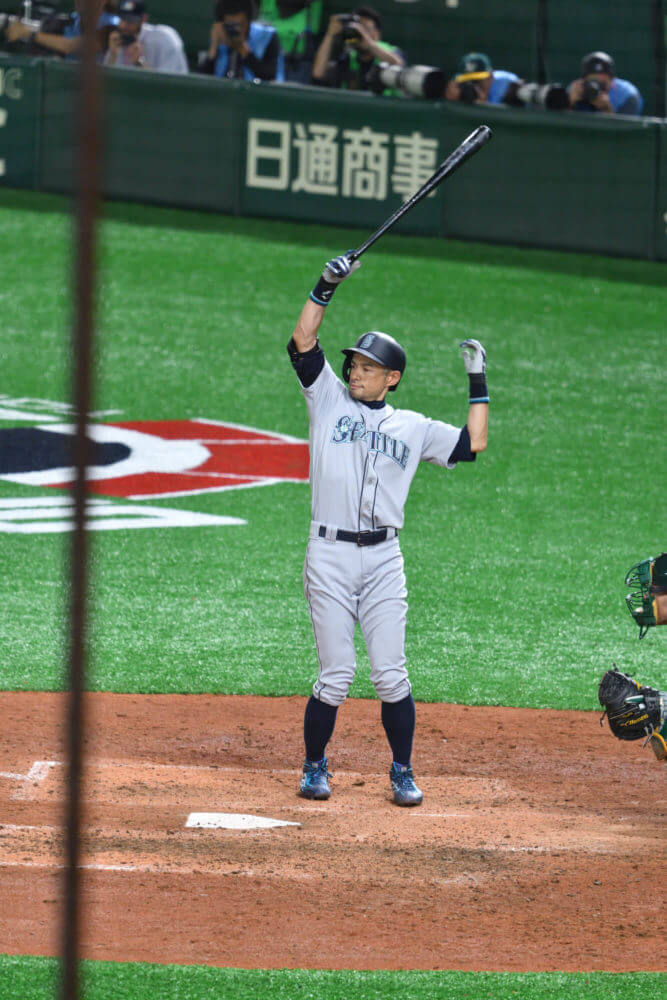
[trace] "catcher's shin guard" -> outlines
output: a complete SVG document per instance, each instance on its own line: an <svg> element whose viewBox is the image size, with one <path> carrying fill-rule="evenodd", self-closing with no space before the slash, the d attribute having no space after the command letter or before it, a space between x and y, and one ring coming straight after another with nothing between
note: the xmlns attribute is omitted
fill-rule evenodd
<svg viewBox="0 0 667 1000"><path fill-rule="evenodd" d="M658 760L667 760L667 722L663 724L660 730L656 730L649 739L649 744Z"/></svg>

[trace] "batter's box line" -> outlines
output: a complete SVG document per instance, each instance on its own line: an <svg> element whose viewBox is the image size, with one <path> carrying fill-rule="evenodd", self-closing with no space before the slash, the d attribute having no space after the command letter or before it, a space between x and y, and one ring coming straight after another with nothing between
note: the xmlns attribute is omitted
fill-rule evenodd
<svg viewBox="0 0 667 1000"><path fill-rule="evenodd" d="M62 763L57 761L35 761L26 774L15 773L11 772L0 772L0 779L12 780L20 782L24 785L34 785L41 784L51 773L54 768L62 766ZM24 786L13 792L10 798L13 800L24 797L26 790Z"/></svg>

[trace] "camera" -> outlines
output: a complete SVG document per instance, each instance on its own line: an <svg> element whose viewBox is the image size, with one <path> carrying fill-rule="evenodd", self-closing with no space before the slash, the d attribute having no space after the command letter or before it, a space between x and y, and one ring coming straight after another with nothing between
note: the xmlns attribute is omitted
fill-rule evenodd
<svg viewBox="0 0 667 1000"><path fill-rule="evenodd" d="M381 61L372 65L365 79L366 86L376 94L380 94L387 88L398 89L408 96L425 99L439 99L443 94L446 81L444 72L436 67L421 65L405 67L392 65Z"/></svg>
<svg viewBox="0 0 667 1000"><path fill-rule="evenodd" d="M459 101L468 104L474 103L480 97L476 85L471 81L465 81L459 84Z"/></svg>
<svg viewBox="0 0 667 1000"><path fill-rule="evenodd" d="M589 78L584 81L582 93L582 100L587 103L592 104L599 96L603 92L604 88L601 82L595 78Z"/></svg>
<svg viewBox="0 0 667 1000"><path fill-rule="evenodd" d="M137 41L137 36L133 34L129 33L122 33L120 36L120 43L123 48L127 48L128 47Z"/></svg>
<svg viewBox="0 0 667 1000"><path fill-rule="evenodd" d="M230 39L234 39L240 37L241 33L241 25L236 22L223 22L223 26L226 34Z"/></svg>
<svg viewBox="0 0 667 1000"><path fill-rule="evenodd" d="M511 84L503 100L506 105L517 107L530 107L551 110L563 110L569 106L569 98L567 90L560 83L546 84L540 84L533 82L520 81L519 83Z"/></svg>
<svg viewBox="0 0 667 1000"><path fill-rule="evenodd" d="M344 13L336 15L338 20L343 26L342 36L344 41L357 41L362 37L359 28L361 21L357 15Z"/></svg>

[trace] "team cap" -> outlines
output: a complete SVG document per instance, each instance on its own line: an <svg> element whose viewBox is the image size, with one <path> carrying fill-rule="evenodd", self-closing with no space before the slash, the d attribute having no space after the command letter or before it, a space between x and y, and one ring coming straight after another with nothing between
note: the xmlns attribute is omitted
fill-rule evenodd
<svg viewBox="0 0 667 1000"><path fill-rule="evenodd" d="M605 73L613 76L615 72L615 67L613 58L608 54L602 51L595 51L587 55L582 59L581 68L581 76L584 77L590 74L599 73Z"/></svg>
<svg viewBox="0 0 667 1000"><path fill-rule="evenodd" d="M127 21L140 20L146 12L146 6L143 0L120 0L118 7L118 14L121 19Z"/></svg>
<svg viewBox="0 0 667 1000"><path fill-rule="evenodd" d="M492 73L492 65L490 59L486 54L477 52L472 52L463 56L460 61L458 67L457 74L454 78L456 82L463 82L470 80L487 79Z"/></svg>

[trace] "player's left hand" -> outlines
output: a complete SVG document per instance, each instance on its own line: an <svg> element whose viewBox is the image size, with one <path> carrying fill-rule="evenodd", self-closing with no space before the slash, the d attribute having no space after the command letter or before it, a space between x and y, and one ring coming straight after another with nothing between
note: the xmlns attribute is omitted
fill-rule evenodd
<svg viewBox="0 0 667 1000"><path fill-rule="evenodd" d="M606 714L612 733L619 739L624 740L649 739L663 724L667 715L667 700L665 694L656 689L640 684L628 675L621 672L614 666L613 670L606 671L601 680L598 691L598 699L604 710L601 724Z"/></svg>
<svg viewBox="0 0 667 1000"><path fill-rule="evenodd" d="M486 351L480 342L475 339L467 339L460 343L465 368L468 375L475 374L484 374L486 371Z"/></svg>
<svg viewBox="0 0 667 1000"><path fill-rule="evenodd" d="M361 267L361 261L357 260L349 260L350 250L346 253L336 257L326 263L322 276L324 280L331 284L336 284L348 277L355 271Z"/></svg>

